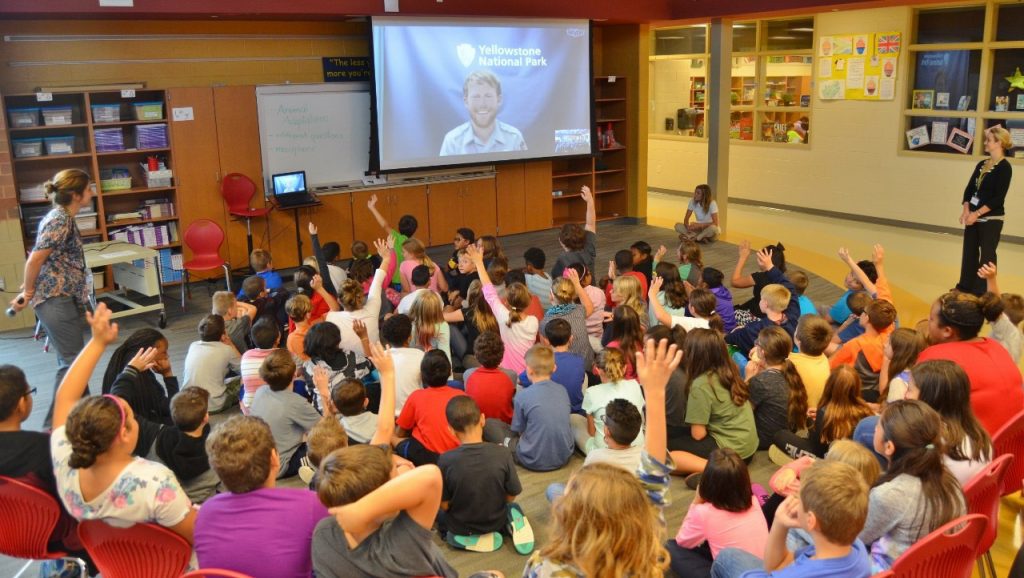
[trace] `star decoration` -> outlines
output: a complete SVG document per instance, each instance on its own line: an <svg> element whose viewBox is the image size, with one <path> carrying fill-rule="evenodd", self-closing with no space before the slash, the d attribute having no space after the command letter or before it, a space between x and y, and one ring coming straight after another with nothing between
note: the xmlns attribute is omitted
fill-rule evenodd
<svg viewBox="0 0 1024 578"><path fill-rule="evenodd" d="M1012 92L1016 88L1024 90L1024 75L1022 75L1020 67L1017 67L1013 76L1009 76L1004 78L1011 84L1008 92Z"/></svg>

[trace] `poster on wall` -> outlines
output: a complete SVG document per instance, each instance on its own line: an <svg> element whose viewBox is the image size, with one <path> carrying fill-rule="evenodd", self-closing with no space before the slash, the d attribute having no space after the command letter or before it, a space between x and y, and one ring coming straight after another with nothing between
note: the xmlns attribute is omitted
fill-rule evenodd
<svg viewBox="0 0 1024 578"><path fill-rule="evenodd" d="M895 85L898 72L898 63L901 46L901 32L879 32L829 36L820 37L818 43L818 63L817 72L820 98L830 100L893 100L895 96Z"/></svg>

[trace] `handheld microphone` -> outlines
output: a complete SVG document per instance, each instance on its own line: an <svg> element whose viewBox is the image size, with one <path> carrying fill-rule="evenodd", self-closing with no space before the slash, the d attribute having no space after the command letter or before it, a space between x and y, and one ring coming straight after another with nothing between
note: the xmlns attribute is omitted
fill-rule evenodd
<svg viewBox="0 0 1024 578"><path fill-rule="evenodd" d="M6 315L12 318L16 315L17 311L16 311L13 306L6 309ZM25 303L24 297L19 296L16 302L19 306Z"/></svg>

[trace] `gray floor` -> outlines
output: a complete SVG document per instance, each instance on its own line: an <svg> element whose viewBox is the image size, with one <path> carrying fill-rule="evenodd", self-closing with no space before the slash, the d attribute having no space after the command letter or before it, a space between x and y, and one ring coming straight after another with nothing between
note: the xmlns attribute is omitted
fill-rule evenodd
<svg viewBox="0 0 1024 578"><path fill-rule="evenodd" d="M0 334L0 363L18 365L27 373L31 385L39 388L33 413L24 425L26 429L40 429L51 396L56 369L53 354L43 353L42 344L33 340L29 330ZM196 339L196 325L210 305L209 291L222 287L202 282L193 284L193 296L186 311L181 311L176 290L165 296L168 313L168 325L164 332L170 343L169 352L173 367L180 372L190 342ZM645 240L655 248L664 243L673 257L678 240L674 231L645 225L601 224L598 230L598 270L599 274L618 249L627 249L636 240ZM583 460L575 457L564 469L543 474L519 470L524 492L519 499L536 532L538 545L546 542L549 509L543 493L547 485L554 482L565 482L574 470L581 466ZM520 575L525 559L508 546L488 555L456 551L441 545L449 561L463 576L484 569L500 570L510 577ZM512 267L523 266L522 253L533 246L543 248L551 260L561 250L553 230L507 237L500 239ZM666 510L667 536L674 535L693 496L680 480L674 480L671 490L672 503ZM716 267L729 276L737 258L736 247L723 241L703 246L705 265ZM843 293L838 287L808 271L811 282L806 294L816 303L832 303ZM775 468L764 453L759 453L750 467L753 481L765 484ZM136 329L147 326L156 327L156 315L124 318L119 322L122 339ZM0 556L0 577L15 576L23 562ZM432 257L445 261L450 254L450 247L430 250ZM734 291L734 302L739 303L749 298L750 289ZM102 371L98 371L89 385L93 392L99 391ZM100 362L99 368L105 368L112 347ZM750 258L747 265L749 271L755 271L756 261ZM24 575L35 576L36 572L33 567ZM799 264L790 264L790 270L799 268Z"/></svg>

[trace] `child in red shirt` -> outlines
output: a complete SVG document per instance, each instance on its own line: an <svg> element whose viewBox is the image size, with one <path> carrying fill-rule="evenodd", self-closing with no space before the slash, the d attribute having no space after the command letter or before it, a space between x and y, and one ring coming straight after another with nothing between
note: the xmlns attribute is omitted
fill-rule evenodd
<svg viewBox="0 0 1024 578"><path fill-rule="evenodd" d="M417 466L428 464L436 464L439 455L458 446L459 442L448 426L446 411L448 401L465 393L448 386L448 378L451 373L451 365L446 353L436 348L426 353L421 364L421 375L424 389L413 392L407 399L397 420L397 438L403 438L395 446L395 453L411 461Z"/></svg>
<svg viewBox="0 0 1024 578"><path fill-rule="evenodd" d="M322 279L312 267L303 265L299 267L294 276L298 292L309 297L311 304L311 311L309 321L310 327L324 320L327 313L331 311L340 311L340 306L336 298L324 288ZM295 330L295 321L289 318L289 333Z"/></svg>
<svg viewBox="0 0 1024 578"><path fill-rule="evenodd" d="M505 351L504 343L496 332L485 331L478 336L474 344L474 354L481 366L467 371L465 375L465 390L467 395L473 399L486 417L498 419L510 425L513 413L513 399L515 392L515 380L509 375L510 371L499 367Z"/></svg>
<svg viewBox="0 0 1024 578"><path fill-rule="evenodd" d="M602 281L602 285L604 289L607 303L611 304L613 307L618 304L613 298L612 283L617 276L631 276L637 279L641 287L640 295L646 295L648 290L648 280L643 274L633 269L633 253L629 250L621 250L615 253L614 260L609 262L608 278Z"/></svg>

